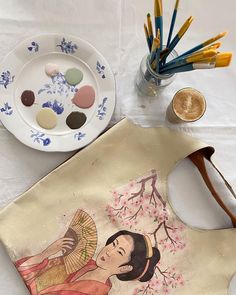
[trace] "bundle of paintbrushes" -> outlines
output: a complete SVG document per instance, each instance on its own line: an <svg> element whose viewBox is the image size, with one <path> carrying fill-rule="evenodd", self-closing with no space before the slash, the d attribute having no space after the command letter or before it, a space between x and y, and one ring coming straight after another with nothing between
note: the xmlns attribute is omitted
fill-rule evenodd
<svg viewBox="0 0 236 295"><path fill-rule="evenodd" d="M220 47L221 43L216 41L225 36L227 32L224 32L188 50L184 53L173 59L167 61L168 56L170 55L189 28L193 20L192 15L188 18L173 38L172 37L179 5L179 0L176 1L171 21L168 37L165 48L163 48L163 17L162 0L154 0L155 2L154 8L155 24L155 37L154 37L152 25L151 16L148 12L147 17L147 26L145 23L144 26L145 34L150 54L149 56L149 60L152 70L161 75L168 74L173 74L179 72L184 72L199 69L209 69L219 67L225 67L229 65L231 60L232 54L231 52L226 52L220 53L217 49Z"/></svg>

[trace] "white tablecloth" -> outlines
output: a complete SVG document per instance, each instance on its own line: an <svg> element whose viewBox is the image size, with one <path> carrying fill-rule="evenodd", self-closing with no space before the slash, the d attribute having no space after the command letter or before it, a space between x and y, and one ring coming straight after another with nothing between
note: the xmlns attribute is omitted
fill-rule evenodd
<svg viewBox="0 0 236 295"><path fill-rule="evenodd" d="M117 91L117 106L112 120L113 124L125 115L136 123L145 126L165 126L183 131L208 143L217 149L213 159L232 185L236 190L236 175L235 171L236 163L236 85L235 81L236 73L236 61L233 61L230 67L225 69L205 70L178 74L174 82L160 93L159 98L150 98L138 96L134 87L134 79L142 57L148 52L144 37L143 26L147 11L153 13L153 0L41 0L37 1L27 0L0 0L0 60L23 39L39 33L61 33L75 35L87 40L97 48L106 58L110 64L115 75ZM0 208L5 206L50 171L69 157L73 153L45 153L30 149L15 139L4 127L0 125ZM236 23L235 14L236 4L234 0L223 1L217 0L199 1L180 0L180 8L176 23L176 29L192 14L195 19L191 27L177 47L179 53L225 30L230 33L223 40L222 50L236 52ZM165 120L165 111L175 92L187 85L198 89L205 95L207 102L207 110L205 116L197 122L180 126L169 125ZM209 228L230 226L230 222L215 204L213 200L181 200L177 192L176 199L176 210L184 220L197 226L200 219L207 222L200 222L199 226ZM164 40L166 40L171 15L175 0L164 0ZM170 177L174 184L184 168L179 165ZM8 289L0 282L0 294L9 294ZM236 294L236 288L232 287L232 294Z"/></svg>

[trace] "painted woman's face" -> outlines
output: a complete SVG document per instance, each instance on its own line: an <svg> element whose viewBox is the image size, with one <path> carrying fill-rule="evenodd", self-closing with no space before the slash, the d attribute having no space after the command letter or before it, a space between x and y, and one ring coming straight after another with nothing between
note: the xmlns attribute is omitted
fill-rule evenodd
<svg viewBox="0 0 236 295"><path fill-rule="evenodd" d="M122 235L118 237L112 242L112 243L105 246L100 252L97 257L96 262L97 266L103 269L109 270L110 275L119 274L128 272L132 270L132 266L122 266L124 267L120 266L129 262L131 257L131 252L133 251L134 247L134 242L132 237L128 235Z"/></svg>

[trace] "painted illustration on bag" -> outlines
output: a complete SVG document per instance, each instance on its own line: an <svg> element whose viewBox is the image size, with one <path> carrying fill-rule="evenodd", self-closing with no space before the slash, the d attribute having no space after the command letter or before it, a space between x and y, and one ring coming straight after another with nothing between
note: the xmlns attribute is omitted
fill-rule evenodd
<svg viewBox="0 0 236 295"><path fill-rule="evenodd" d="M97 246L97 231L95 223L88 213L82 210L77 210L64 236L55 241L40 253L30 257L24 257L15 262L16 266L32 295L50 295L54 294L61 295L102 295L108 294L112 287L110 278L115 277L121 281L132 281L147 282L153 277L154 271L160 258L160 253L157 247L153 247L150 239L148 235L144 235L133 231L123 230L117 232L108 238L104 246L93 259Z"/></svg>
<svg viewBox="0 0 236 295"><path fill-rule="evenodd" d="M116 226L122 227L149 236L155 247L160 249L161 255L161 260L153 267L154 274L150 280L145 284L141 284L134 290L133 295L139 295L164 294L171 294L177 288L184 286L185 283L183 274L172 264L167 263L172 260L171 257L175 257L185 250L186 246L185 237L185 225L170 215L167 203L162 197L158 190L158 178L156 170L151 170L148 174L135 180L132 180L128 183L112 191L112 198L106 209L110 221Z"/></svg>

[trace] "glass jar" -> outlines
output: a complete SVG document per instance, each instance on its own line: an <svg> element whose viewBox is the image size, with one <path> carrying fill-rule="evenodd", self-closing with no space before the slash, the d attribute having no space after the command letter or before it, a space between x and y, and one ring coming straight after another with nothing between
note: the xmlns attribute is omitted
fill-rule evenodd
<svg viewBox="0 0 236 295"><path fill-rule="evenodd" d="M142 95L154 97L158 95L159 91L164 87L172 83L176 76L176 74L161 74L157 73L152 69L149 60L150 62L150 54L146 54L142 59L139 70L136 76L135 83L139 93ZM172 50L167 59L167 62L177 57L178 57L177 51L173 50Z"/></svg>

